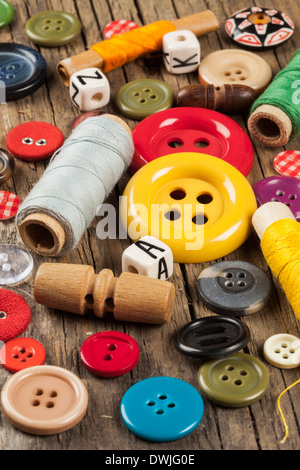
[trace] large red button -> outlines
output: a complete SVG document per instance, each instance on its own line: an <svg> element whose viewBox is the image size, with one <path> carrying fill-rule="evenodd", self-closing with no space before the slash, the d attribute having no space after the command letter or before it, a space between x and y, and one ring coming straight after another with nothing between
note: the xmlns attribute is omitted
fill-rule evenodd
<svg viewBox="0 0 300 470"><path fill-rule="evenodd" d="M29 306L22 296L12 291L1 288L0 291L0 340L5 342L20 335L25 330L29 324L31 319L31 311Z"/></svg>
<svg viewBox="0 0 300 470"><path fill-rule="evenodd" d="M147 163L159 157L173 153L185 153L196 152L202 154L199 158L203 158L203 154L215 156L229 163L238 169L246 177L250 171L254 161L254 155L252 143L245 131L233 120L227 116L216 111L192 107L173 108L155 113L144 119L133 129L132 134L135 151L129 171L133 174Z"/></svg>
<svg viewBox="0 0 300 470"><path fill-rule="evenodd" d="M62 132L55 126L49 123L32 121L33 122L26 122L15 127L9 132L6 138L6 145L10 152L16 157L22 160L29 161L38 161L47 159L51 157L55 151L59 149L62 145L64 140Z"/></svg>
<svg viewBox="0 0 300 470"><path fill-rule="evenodd" d="M0 220L4 220L9 219L13 217L17 214L20 204L20 199L14 194L8 191L0 191Z"/></svg>
<svg viewBox="0 0 300 470"><path fill-rule="evenodd" d="M106 331L97 333L88 338L83 344L80 351L80 358L85 368L94 374L105 377L115 377L123 375L133 369L139 361L139 347L136 341L130 336L124 333L113 331Z"/></svg>
<svg viewBox="0 0 300 470"><path fill-rule="evenodd" d="M3 345L0 351L0 361L3 367L10 372L14 373L29 367L44 364L45 358L45 350L42 344L38 341L32 338L24 337L20 337L12 339Z"/></svg>

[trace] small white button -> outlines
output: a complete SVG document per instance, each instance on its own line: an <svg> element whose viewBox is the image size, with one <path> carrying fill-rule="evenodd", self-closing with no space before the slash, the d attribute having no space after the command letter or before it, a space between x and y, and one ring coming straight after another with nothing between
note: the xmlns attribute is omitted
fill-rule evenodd
<svg viewBox="0 0 300 470"><path fill-rule="evenodd" d="M294 335L286 334L278 334L272 336L266 340L264 344L263 351L265 357L268 362L276 367L284 369L288 369L298 367L300 364L300 339Z"/></svg>

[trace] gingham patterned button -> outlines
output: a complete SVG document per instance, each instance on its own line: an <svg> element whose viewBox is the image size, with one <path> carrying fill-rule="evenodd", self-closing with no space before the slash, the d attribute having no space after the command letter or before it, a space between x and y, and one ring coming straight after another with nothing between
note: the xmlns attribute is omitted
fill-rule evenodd
<svg viewBox="0 0 300 470"><path fill-rule="evenodd" d="M126 32L130 31L139 27L135 22L128 20L122 19L120 20L112 21L105 26L103 34L104 34L105 39L109 39L113 37L113 36L120 35Z"/></svg>
<svg viewBox="0 0 300 470"><path fill-rule="evenodd" d="M295 177L300 178L300 151L294 150L288 150L279 153L275 158L273 164L276 171L282 175Z"/></svg>
<svg viewBox="0 0 300 470"><path fill-rule="evenodd" d="M15 216L18 211L20 203L20 199L14 194L10 192L6 191L0 191L0 220L4 220L9 219Z"/></svg>

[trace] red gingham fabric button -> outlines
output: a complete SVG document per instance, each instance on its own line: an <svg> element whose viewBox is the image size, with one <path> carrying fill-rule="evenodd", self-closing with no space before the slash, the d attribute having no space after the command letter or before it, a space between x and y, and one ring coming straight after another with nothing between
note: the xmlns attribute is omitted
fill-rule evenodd
<svg viewBox="0 0 300 470"><path fill-rule="evenodd" d="M139 27L135 22L129 20L125 20L123 19L121 20L113 21L106 25L104 29L104 36L107 40L108 39L112 38L113 36L120 35L126 32L130 31Z"/></svg>
<svg viewBox="0 0 300 470"><path fill-rule="evenodd" d="M6 191L0 191L0 220L10 219L11 218L15 216L18 211L20 204L20 199L14 194L10 192Z"/></svg>
<svg viewBox="0 0 300 470"><path fill-rule="evenodd" d="M275 158L273 164L276 171L282 175L295 177L300 179L300 151L294 150L288 150L279 153Z"/></svg>

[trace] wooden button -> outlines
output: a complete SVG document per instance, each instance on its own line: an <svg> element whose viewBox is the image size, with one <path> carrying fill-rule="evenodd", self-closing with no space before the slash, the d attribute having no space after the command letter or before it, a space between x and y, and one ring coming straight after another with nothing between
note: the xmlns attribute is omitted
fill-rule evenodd
<svg viewBox="0 0 300 470"><path fill-rule="evenodd" d="M204 58L200 64L198 71L200 82L204 84L212 84L216 86L220 86L224 84L241 84L251 87L259 92L263 91L271 81L272 77L272 70L268 63L258 55L248 51L232 49L225 49L211 53Z"/></svg>
<svg viewBox="0 0 300 470"><path fill-rule="evenodd" d="M4 183L10 179L13 173L15 165L14 161L12 157L8 152L3 149L0 149L0 184Z"/></svg>

